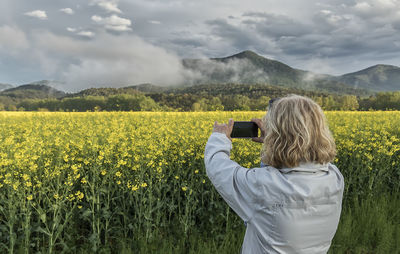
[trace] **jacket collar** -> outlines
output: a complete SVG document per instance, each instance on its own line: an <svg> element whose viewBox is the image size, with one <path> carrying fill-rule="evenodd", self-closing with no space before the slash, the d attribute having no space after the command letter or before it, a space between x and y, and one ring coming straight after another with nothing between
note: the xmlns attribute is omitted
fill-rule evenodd
<svg viewBox="0 0 400 254"><path fill-rule="evenodd" d="M305 163L299 163L301 164L297 167L289 168L283 168L278 170L283 173L296 172L307 172L314 173L322 171L326 171L327 172L329 171L328 167L328 163L324 164L315 163L309 162Z"/></svg>

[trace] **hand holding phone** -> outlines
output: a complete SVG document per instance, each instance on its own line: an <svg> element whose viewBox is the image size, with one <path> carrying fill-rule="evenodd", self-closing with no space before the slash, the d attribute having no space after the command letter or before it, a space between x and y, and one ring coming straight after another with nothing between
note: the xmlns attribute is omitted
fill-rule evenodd
<svg viewBox="0 0 400 254"><path fill-rule="evenodd" d="M263 143L265 132L261 119L256 119L254 118L250 121L234 121L231 117L228 124L219 124L215 120L214 125L213 132L218 132L225 133L230 140L233 138L252 138L252 141ZM261 132L261 136L258 136L258 128Z"/></svg>
<svg viewBox="0 0 400 254"><path fill-rule="evenodd" d="M263 124L261 119L258 119L254 118L252 119L251 120L251 121L256 123L261 132L261 136L259 137L254 137L253 136L252 141L260 143L263 143L265 136L265 128Z"/></svg>
<svg viewBox="0 0 400 254"><path fill-rule="evenodd" d="M231 118L230 117L228 124L218 124L218 122L216 121L214 122L213 131L213 132L217 132L226 134L226 135L232 142L231 135L234 123L233 119Z"/></svg>

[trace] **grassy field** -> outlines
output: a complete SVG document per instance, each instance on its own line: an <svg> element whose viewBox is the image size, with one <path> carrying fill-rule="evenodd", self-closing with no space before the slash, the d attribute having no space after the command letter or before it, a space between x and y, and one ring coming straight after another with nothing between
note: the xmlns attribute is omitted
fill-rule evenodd
<svg viewBox="0 0 400 254"><path fill-rule="evenodd" d="M205 173L203 158L205 145L211 132L214 121L225 122L231 117L235 120L248 121L252 118L261 118L266 112L182 112L178 113L130 112L90 112L86 113L36 112L0 112L0 253L234 253L239 253L245 229L243 223L225 203L212 186ZM341 220L329 253L400 253L400 112L325 112L337 145L338 155L334 162L345 176L345 188ZM261 144L247 140L234 140L231 158L246 168L259 167Z"/></svg>

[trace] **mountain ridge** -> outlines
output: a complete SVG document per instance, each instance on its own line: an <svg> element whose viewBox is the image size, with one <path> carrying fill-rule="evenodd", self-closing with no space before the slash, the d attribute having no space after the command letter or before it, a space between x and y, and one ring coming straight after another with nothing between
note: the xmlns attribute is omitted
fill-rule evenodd
<svg viewBox="0 0 400 254"><path fill-rule="evenodd" d="M355 87L351 84L344 83L330 75L317 73L310 71L293 68L288 65L276 60L265 58L252 51L247 50L230 56L220 58L200 59L183 59L182 62L184 67L200 74L200 79L195 81L194 84L215 83L266 83L270 85L279 86L290 88L297 88L305 90L318 90L322 92L335 93L361 94L365 95L371 93L362 88ZM232 80L233 71L237 80ZM226 64L221 67L221 63ZM236 73L232 70L237 70Z"/></svg>
<svg viewBox="0 0 400 254"><path fill-rule="evenodd" d="M246 84L263 84L273 86L299 89L304 90L314 90L322 92L343 94L366 95L381 91L395 91L400 90L400 67L384 64L377 64L361 70L337 76L327 74L315 73L310 71L294 68L282 62L264 57L250 50L246 50L229 56L217 58L199 59L182 59L183 67L201 73L200 78L189 85L169 87L147 83L122 87L115 89L127 89L132 88L138 91L147 93L166 92L181 88L193 91L192 86L202 84L227 84L231 83ZM107 89L103 87L83 89L75 93L67 93L61 90L64 84L56 81L43 80L17 86L9 84L0 84L0 95L15 97L24 97L28 98L35 97L28 91L36 91L34 95L43 98L50 95L57 98L68 96L83 96L87 94L102 94L102 91L86 90L93 89ZM25 96L23 91L27 91Z"/></svg>
<svg viewBox="0 0 400 254"><path fill-rule="evenodd" d="M6 83L0 83L0 92L7 89L15 87L13 85Z"/></svg>
<svg viewBox="0 0 400 254"><path fill-rule="evenodd" d="M41 80L43 81L38 81L6 89L0 92L0 96L6 96L17 99L22 99L37 98L41 99L46 98L58 98L63 97L66 93L51 86L48 84L51 84L55 81Z"/></svg>
<svg viewBox="0 0 400 254"><path fill-rule="evenodd" d="M400 90L400 67L392 65L382 64L378 64L355 72L345 74L338 77L337 78L340 82L351 83L355 86L359 86L375 91L395 91Z"/></svg>

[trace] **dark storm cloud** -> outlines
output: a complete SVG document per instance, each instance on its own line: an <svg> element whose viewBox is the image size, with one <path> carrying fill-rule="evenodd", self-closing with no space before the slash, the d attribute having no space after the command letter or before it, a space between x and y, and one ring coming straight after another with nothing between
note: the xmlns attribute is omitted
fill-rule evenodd
<svg viewBox="0 0 400 254"><path fill-rule="evenodd" d="M181 46L198 47L203 47L207 45L208 44L204 41L198 39L190 38L177 38L170 40L171 43L176 45Z"/></svg>
<svg viewBox="0 0 400 254"><path fill-rule="evenodd" d="M311 32L311 28L307 26L284 15L278 15L269 13L255 12L249 12L242 15L245 18L242 23L251 27L258 33L267 37L295 36L298 36L309 33Z"/></svg>
<svg viewBox="0 0 400 254"><path fill-rule="evenodd" d="M254 47L258 42L256 34L252 32L230 24L224 19L216 19L205 22L211 27L211 33L218 36L223 39L226 39L231 41L233 45L239 48L245 46L250 47Z"/></svg>
<svg viewBox="0 0 400 254"><path fill-rule="evenodd" d="M377 6L379 2L386 2L376 10L369 9L371 20L365 12L360 15L359 7L368 4L355 3L350 6L343 4L329 6L325 5L323 9L314 12L310 19L305 21L298 18L280 14L261 12L247 12L243 13L241 21L234 24L229 18L215 20L206 22L211 26L212 32L222 38L230 40L231 44L239 48L257 48L260 53L275 56L278 60L292 56L298 60L318 57L326 60L331 59L331 63L339 62L339 58L344 63L349 62L347 58L361 57L365 55L370 59L382 60L381 54L384 54L393 60L398 59L399 53L400 37L394 28L398 28L400 15L399 5L393 5L393 1L369 1L371 6ZM262 47L260 41L269 41L267 49ZM387 15L382 17L383 10L386 10ZM348 68L345 63L340 69Z"/></svg>

